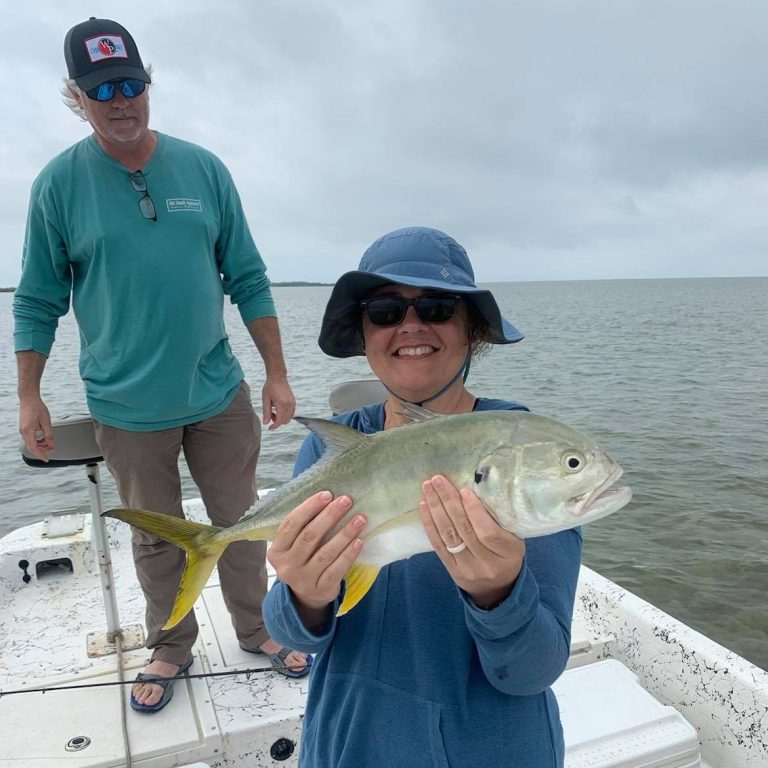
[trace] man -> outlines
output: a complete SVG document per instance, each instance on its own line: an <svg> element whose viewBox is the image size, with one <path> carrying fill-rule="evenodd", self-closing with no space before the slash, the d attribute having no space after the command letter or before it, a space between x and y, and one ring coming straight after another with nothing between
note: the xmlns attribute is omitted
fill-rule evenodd
<svg viewBox="0 0 768 768"><path fill-rule="evenodd" d="M183 517L177 459L182 448L211 520L222 527L236 522L255 500L255 471L260 445L260 427L241 368L230 349L223 322L223 294L236 304L264 362L266 377L262 393L263 421L273 430L292 418L296 404L288 382L277 320L264 265L253 241L233 182L223 163L204 149L149 129L148 85L152 82L130 33L114 21L92 18L71 28L64 41L68 76L65 101L89 123L94 133L51 160L32 185L21 277L14 301L15 333L19 381L20 431L29 451L45 460L54 446L49 412L40 395L40 382L59 318L68 311L70 294L81 337L80 370L98 442L125 504ZM184 552L160 540L135 531L133 547L137 574L146 598L147 645L153 657L133 688L130 702L137 711L156 712L171 699L174 678L188 668L198 628L193 613L171 631L160 629L169 615L184 564ZM263 626L260 606L266 590L265 546L257 542L241 542L228 549L229 558L218 565L222 588L240 645L247 651L268 653L275 669L291 676L307 674L310 660L271 641Z"/></svg>

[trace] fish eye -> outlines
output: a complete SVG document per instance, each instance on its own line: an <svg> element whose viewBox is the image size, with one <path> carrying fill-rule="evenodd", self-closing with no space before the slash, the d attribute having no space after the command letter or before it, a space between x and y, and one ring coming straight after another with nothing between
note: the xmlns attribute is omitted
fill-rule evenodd
<svg viewBox="0 0 768 768"><path fill-rule="evenodd" d="M574 451L569 451L564 453L561 459L561 465L568 473L577 473L585 466L585 458L581 453Z"/></svg>
<svg viewBox="0 0 768 768"><path fill-rule="evenodd" d="M474 474L474 480L475 484L479 484L487 477L489 472L488 467L478 467Z"/></svg>

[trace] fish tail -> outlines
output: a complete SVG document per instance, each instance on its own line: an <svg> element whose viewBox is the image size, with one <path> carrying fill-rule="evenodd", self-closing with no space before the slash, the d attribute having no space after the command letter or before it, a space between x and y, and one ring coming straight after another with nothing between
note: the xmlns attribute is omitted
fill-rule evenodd
<svg viewBox="0 0 768 768"><path fill-rule="evenodd" d="M146 510L130 509L112 509L102 514L124 521L145 532L170 542L185 550L187 555L185 567L171 614L162 628L167 630L179 623L191 609L202 591L218 560L230 542L236 539L221 534L225 529Z"/></svg>
<svg viewBox="0 0 768 768"><path fill-rule="evenodd" d="M355 563L345 575L346 586L344 599L337 612L337 616L342 616L357 605L369 590L376 579L380 569L379 567L363 563Z"/></svg>
<svg viewBox="0 0 768 768"><path fill-rule="evenodd" d="M201 552L194 549L187 549L187 560L171 614L161 629L168 630L177 625L191 610L206 584L218 560L229 542L224 541Z"/></svg>
<svg viewBox="0 0 768 768"><path fill-rule="evenodd" d="M165 514L141 509L124 509L118 508L105 511L102 516L115 518L125 522L145 532L175 544L188 552L193 545L190 541L201 534L214 535L224 529L204 524L195 522Z"/></svg>

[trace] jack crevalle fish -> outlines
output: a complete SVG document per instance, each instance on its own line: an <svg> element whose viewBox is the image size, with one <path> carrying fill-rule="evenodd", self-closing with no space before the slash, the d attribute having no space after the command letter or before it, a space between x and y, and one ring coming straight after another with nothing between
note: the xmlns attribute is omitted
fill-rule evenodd
<svg viewBox="0 0 768 768"><path fill-rule="evenodd" d="M402 410L414 421L404 426L368 435L329 420L295 417L298 421L317 434L325 444L325 454L316 464L257 503L240 521L230 527L220 528L143 510L115 509L103 513L173 543L187 551L187 562L173 609L164 629L174 627L191 609L224 549L232 542L243 540L271 540L287 514L310 496L322 490L351 495L355 504L330 535L339 530L353 515L363 513L369 522L361 536L365 546L345 578L346 589L339 616L354 607L370 588L383 565L432 549L418 514L422 482L435 474L445 474L457 488L471 487L500 526L523 538L542 536L589 523L617 511L631 500L631 489L613 487L623 469L586 436L552 419L521 411L487 411L438 416L420 408L407 405Z"/></svg>

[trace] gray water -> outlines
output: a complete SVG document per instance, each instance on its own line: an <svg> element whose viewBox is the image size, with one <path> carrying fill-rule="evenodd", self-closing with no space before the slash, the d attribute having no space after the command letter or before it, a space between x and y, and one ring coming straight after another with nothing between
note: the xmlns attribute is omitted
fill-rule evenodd
<svg viewBox="0 0 768 768"><path fill-rule="evenodd" d="M514 399L594 436L625 468L624 481L635 490L633 502L618 514L586 527L584 563L768 670L768 308L768 278L510 283L491 286L505 314L528 336L521 344L497 348L474 364L468 385L473 394ZM18 455L15 363L11 347L11 294L0 294L0 414L0 535L65 507L87 509L87 489L81 469L36 470L24 466ZM286 355L300 415L326 415L328 387L342 380L370 375L364 360L335 360L322 355L315 342L329 287L275 287L274 294L280 316ZM63 320L43 381L43 393L54 418L86 411L77 371L78 333L70 315ZM292 425L264 435L258 482L263 488L289 479L294 455L304 436L303 427ZM227 306L227 325L257 403L263 376L262 364L234 308ZM118 503L111 478L105 477L105 504ZM185 495L197 495L186 468L182 465Z"/></svg>

